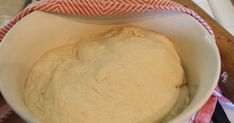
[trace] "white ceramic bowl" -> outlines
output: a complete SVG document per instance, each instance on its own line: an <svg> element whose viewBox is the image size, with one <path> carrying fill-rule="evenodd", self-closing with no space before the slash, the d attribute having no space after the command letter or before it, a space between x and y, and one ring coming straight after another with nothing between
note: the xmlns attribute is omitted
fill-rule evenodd
<svg viewBox="0 0 234 123"><path fill-rule="evenodd" d="M219 77L220 69L220 59L218 50L214 41L207 31L192 17L186 14L171 12L159 12L128 16L110 17L92 17L70 16L46 13L37 11L27 16L17 23L7 34L1 43L0 52L0 86L1 92L6 100L15 111L24 119L29 122L35 123L39 123L35 117L28 111L24 104L22 96L23 89L29 70L34 62L46 51L53 48L76 41L81 37L85 37L95 33L99 33L116 26L127 25L135 25L141 27L148 28L164 34L172 39L181 57L188 81L192 99L191 103L184 111L171 121L173 123L183 123L193 115L208 99L216 85Z"/></svg>

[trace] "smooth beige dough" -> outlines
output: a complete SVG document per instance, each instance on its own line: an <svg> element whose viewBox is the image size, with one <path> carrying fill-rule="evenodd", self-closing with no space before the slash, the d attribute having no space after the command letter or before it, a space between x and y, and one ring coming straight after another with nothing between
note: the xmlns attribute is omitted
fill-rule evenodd
<svg viewBox="0 0 234 123"><path fill-rule="evenodd" d="M89 39L84 39L76 44L62 47L49 51L40 58L31 69L25 86L24 95L25 103L31 112L44 123L155 123L165 116L175 104L180 94L180 87L183 83L184 77L184 73L180 59L173 45L169 39L163 35L152 31L134 27L123 27L113 29L105 33Z"/></svg>

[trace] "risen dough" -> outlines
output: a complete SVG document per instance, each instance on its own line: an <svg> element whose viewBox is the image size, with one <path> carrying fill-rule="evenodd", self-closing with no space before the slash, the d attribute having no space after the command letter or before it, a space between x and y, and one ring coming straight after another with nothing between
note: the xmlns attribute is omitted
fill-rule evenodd
<svg viewBox="0 0 234 123"><path fill-rule="evenodd" d="M29 74L24 93L25 104L35 116L39 118L44 123L152 123L158 121L169 112L176 102L180 94L180 86L183 84L184 74L179 57L174 47L168 38L160 34L150 31L133 27L123 27L114 29L97 37L80 41L75 45L66 46L52 50L43 55L37 63L32 68Z"/></svg>

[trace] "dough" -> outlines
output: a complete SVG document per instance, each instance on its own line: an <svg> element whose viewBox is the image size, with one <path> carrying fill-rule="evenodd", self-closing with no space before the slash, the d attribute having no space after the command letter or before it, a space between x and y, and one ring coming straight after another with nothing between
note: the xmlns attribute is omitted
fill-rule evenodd
<svg viewBox="0 0 234 123"><path fill-rule="evenodd" d="M161 120L170 110L176 103L180 93L184 78L184 73L180 59L173 45L168 38L161 34L151 31L134 27L122 27L113 29L105 33L92 38L82 40L73 45L64 46L47 52L35 63L30 72L25 86L24 95L25 103L29 110L44 123L154 123Z"/></svg>

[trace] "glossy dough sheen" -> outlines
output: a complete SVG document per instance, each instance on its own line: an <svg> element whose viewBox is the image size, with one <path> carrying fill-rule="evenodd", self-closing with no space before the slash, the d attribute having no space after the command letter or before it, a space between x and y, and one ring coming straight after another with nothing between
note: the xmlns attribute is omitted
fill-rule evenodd
<svg viewBox="0 0 234 123"><path fill-rule="evenodd" d="M96 37L80 41L75 45L64 46L50 51L43 55L32 68L29 74L24 93L25 104L35 116L39 118L44 123L152 123L161 119L165 114L169 113L170 109L174 106L180 94L180 88L184 79L184 74L179 57L174 47L168 38L162 35L151 31L133 27L116 28Z"/></svg>

